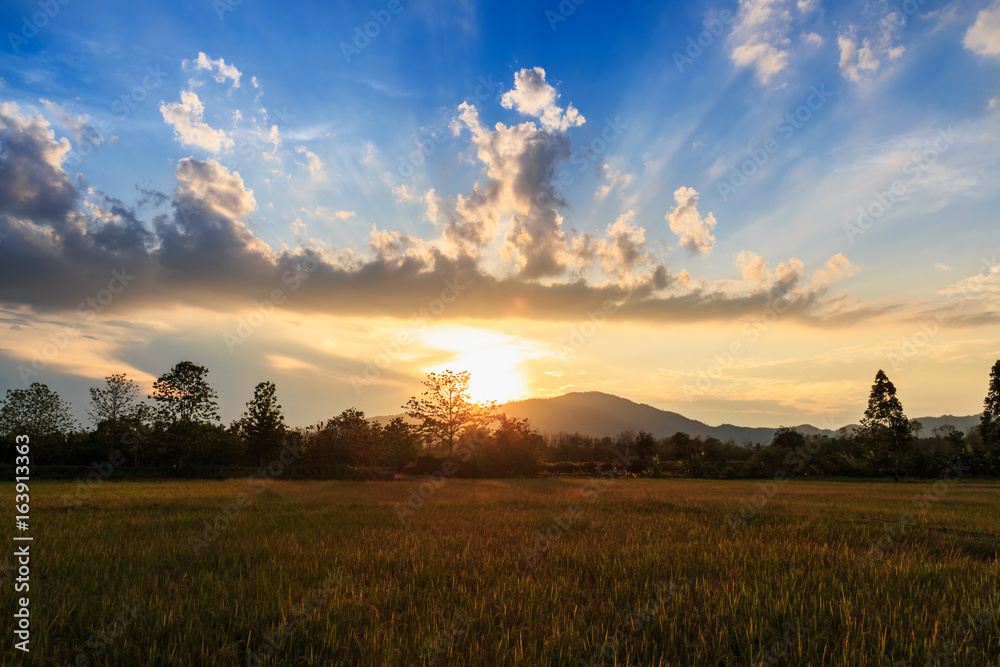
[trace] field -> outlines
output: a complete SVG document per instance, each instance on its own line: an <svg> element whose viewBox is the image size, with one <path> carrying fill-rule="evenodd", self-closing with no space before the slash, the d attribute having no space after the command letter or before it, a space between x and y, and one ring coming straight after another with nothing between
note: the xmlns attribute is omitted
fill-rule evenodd
<svg viewBox="0 0 1000 667"><path fill-rule="evenodd" d="M451 479L434 486L415 482L273 482L255 487L245 480L103 483L81 506L67 511L62 498L75 492L75 483L32 484L31 654L14 658L8 629L3 664L224 665L462 665L853 665L1000 665L1000 484L972 481L925 483L799 481L767 486L745 481L552 479L492 481ZM5 572L4 617L15 610L9 568ZM3 484L4 495L13 501L13 484ZM412 499L411 513L394 506Z"/></svg>

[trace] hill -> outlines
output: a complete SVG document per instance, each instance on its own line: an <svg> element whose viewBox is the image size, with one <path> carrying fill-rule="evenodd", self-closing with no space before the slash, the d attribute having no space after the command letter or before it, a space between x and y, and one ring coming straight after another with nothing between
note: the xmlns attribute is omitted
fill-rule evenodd
<svg viewBox="0 0 1000 667"><path fill-rule="evenodd" d="M777 427L744 427L731 424L712 426L677 413L602 392L573 392L554 397L526 399L507 403L499 408L509 416L529 419L533 427L544 434L577 433L594 437L613 436L623 431L646 431L658 438L668 437L677 432L684 432L692 436L713 437L726 441L731 439L738 444L770 443ZM961 417L947 415L940 417L922 417L918 419L923 425L922 437L930 437L934 428L945 424L954 426L964 432L970 427L979 423L979 415ZM835 435L835 431L819 428L806 423L793 428L806 435L819 434ZM375 417L380 422L388 422L393 416ZM852 425L847 428L852 431L857 425Z"/></svg>

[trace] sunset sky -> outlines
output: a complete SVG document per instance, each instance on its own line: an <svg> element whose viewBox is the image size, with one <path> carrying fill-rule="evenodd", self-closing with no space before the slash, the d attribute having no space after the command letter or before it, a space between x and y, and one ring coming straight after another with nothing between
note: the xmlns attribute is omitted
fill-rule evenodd
<svg viewBox="0 0 1000 667"><path fill-rule="evenodd" d="M839 2L763 0L685 3L393 2L284 4L229 0L149 4L53 1L49 17L35 0L3 3L0 78L0 391L42 381L60 392L83 420L89 388L111 373L125 372L150 392L152 381L182 359L208 366L225 422L238 417L258 381L273 380L290 424L309 424L354 406L372 415L397 413L428 370L471 370L475 398L500 400L598 389L715 424L839 426L859 420L877 369L888 372L909 417L979 412L1000 338L1000 2Z"/></svg>

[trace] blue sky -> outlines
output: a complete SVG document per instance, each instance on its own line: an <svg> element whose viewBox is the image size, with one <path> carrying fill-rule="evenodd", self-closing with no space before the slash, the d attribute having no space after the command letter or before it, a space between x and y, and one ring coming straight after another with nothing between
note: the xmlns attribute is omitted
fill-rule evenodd
<svg viewBox="0 0 1000 667"><path fill-rule="evenodd" d="M289 6L254 2L122 6L53 1L47 17L38 2L7 2L0 13L6 36L0 59L3 154L0 259L8 260L0 297L11 334L0 350L0 388L22 386L25 375L62 390L82 414L85 388L109 373L126 371L145 385L184 357L210 366L228 419L235 417L257 380L277 379L292 421L305 424L355 404L371 413L395 413L428 369L448 366L481 369L480 397L508 398L596 388L707 420L755 425L859 418L874 371L884 366L918 414L977 411L998 346L997 190L1000 104L1000 6L995 2L822 3L816 0L715 3L320 3ZM474 285L369 379L364 370L436 295L447 276L467 276ZM131 266L138 278L91 320L80 321L76 303L99 292L113 269ZM570 355L556 352L610 297L622 305ZM319 267L299 291L281 277L313 257ZM264 321L233 346L225 337L262 309ZM39 362L41 347L69 326L74 340ZM45 197L61 202L55 214L37 204ZM776 298L789 305L770 322ZM745 347L727 366L734 343Z"/></svg>

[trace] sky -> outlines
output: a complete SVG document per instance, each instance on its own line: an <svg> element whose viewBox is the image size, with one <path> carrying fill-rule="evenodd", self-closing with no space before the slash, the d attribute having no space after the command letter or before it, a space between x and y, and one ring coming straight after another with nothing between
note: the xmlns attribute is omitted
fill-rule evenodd
<svg viewBox="0 0 1000 667"><path fill-rule="evenodd" d="M876 370L886 370L909 417L978 413L1000 345L1000 2L838 2L775 0L676 3L472 2L271 3L240 0L132 4L40 0L4 2L0 14L0 392L41 381L64 396L84 423L89 388L111 373L125 373L149 393L154 380L183 359L206 365L226 423L238 417L259 381L273 381L290 424L308 425L354 406L370 415L397 414L428 372L468 369L477 401L554 396L573 391L604 391L708 422L764 427L808 423L834 428L860 420Z"/></svg>

